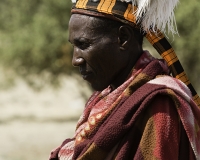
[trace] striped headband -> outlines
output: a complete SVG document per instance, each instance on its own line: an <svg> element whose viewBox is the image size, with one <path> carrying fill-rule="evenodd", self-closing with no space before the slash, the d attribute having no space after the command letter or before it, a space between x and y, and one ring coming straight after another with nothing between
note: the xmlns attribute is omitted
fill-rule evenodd
<svg viewBox="0 0 200 160"><path fill-rule="evenodd" d="M71 12L73 13L77 13L101 17L105 16L105 17L118 20L124 23L128 23L135 27L140 29L145 32L145 36L147 39L167 63L172 73L173 77L177 78L186 84L191 91L194 100L196 104L200 107L200 99L192 85L189 80L174 50L171 45L167 40L162 32L164 32L167 27L169 32L176 33L176 29L173 28L174 24L173 19L174 21L174 16L173 9L176 5L177 1L173 0L164 1L163 8L161 4L155 4L155 6L150 6L153 8L153 12L147 8L143 8L140 6L145 6L145 4L137 2L138 3L132 3L133 0L77 0L72 0L73 6ZM161 22L159 17L164 13ZM158 6L160 6L159 10L154 8ZM159 0L157 3L161 3L161 0ZM167 8L171 7L171 11ZM151 4L146 4L147 7ZM142 15L144 17L139 17ZM140 0L136 0L135 1L139 1ZM148 1L150 0L145 0ZM158 20L158 25L157 23ZM134 4L134 8L133 5Z"/></svg>

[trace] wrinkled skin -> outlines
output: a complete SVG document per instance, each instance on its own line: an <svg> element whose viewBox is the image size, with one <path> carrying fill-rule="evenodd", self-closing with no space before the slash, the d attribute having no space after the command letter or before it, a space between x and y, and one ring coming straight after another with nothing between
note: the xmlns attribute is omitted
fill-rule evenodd
<svg viewBox="0 0 200 160"><path fill-rule="evenodd" d="M74 47L73 51L73 55L72 64L77 67L79 67L79 70L84 80L88 81L91 85L94 90L100 91L104 89L110 85L114 89L123 83L126 79L131 70L142 51L141 50L139 45L134 38L126 36L126 30L122 27L121 31L117 34L110 33L105 35L99 32L93 27L92 23L96 17L89 16L77 14L72 14L69 24L69 41ZM128 44L130 40L131 42L132 48L137 48L130 50Z"/></svg>

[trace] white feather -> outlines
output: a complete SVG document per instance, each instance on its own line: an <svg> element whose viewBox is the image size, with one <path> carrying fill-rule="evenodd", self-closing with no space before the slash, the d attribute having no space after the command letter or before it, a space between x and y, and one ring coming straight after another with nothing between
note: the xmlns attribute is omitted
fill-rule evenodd
<svg viewBox="0 0 200 160"><path fill-rule="evenodd" d="M136 11L134 13L139 24L140 22L143 29L143 30L148 31L150 30L156 32L157 28L158 29L162 32L166 33L167 30L169 34L170 32L173 34L174 34L178 33L174 14L174 10L177 5L179 1L180 0L120 0L123 1L128 2L132 1L132 4L138 7Z"/></svg>

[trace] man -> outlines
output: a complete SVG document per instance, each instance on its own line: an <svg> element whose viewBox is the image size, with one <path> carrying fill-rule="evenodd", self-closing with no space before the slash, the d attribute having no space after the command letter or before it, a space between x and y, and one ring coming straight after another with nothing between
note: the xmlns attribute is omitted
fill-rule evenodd
<svg viewBox="0 0 200 160"><path fill-rule="evenodd" d="M85 110L78 122L76 131L74 137L70 139L66 139L63 144L51 153L50 160L57 159L64 160L68 159L89 160L102 160L159 159L166 159L179 160L186 159L191 160L196 159L200 159L200 111L198 107L192 99L192 94L188 87L181 81L170 76L171 72L176 76L180 75L180 69L176 70L177 63L178 61L173 50L160 32L154 33L155 28L151 24L150 28L143 26L143 31L141 28L143 22L136 23L136 19L131 15L133 12L131 2L98 0L80 0L75 2L72 11L72 15L69 24L69 41L74 47L72 64L78 67L84 80L89 82L95 91L86 104ZM148 52L143 50L142 45L142 40L145 35L158 51L163 55L169 59L166 61L153 58ZM166 53L173 53L174 59ZM195 98L199 97L192 91ZM167 64L171 67L171 71L168 67ZM181 70L181 75L185 72Z"/></svg>

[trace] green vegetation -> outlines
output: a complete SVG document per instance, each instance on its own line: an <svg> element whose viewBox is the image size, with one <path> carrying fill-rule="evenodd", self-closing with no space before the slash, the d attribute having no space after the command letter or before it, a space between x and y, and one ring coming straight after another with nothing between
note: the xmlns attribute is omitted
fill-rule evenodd
<svg viewBox="0 0 200 160"><path fill-rule="evenodd" d="M66 74L70 74L72 69L71 64L71 47L68 42L67 35L68 22L70 14L71 2L64 0L57 1L49 0L21 0L20 2L15 0L1 0L0 5L0 12L1 10L0 19L0 62L3 66L5 71L10 71L16 73L26 79L29 84L34 84L34 80L39 77L43 79L49 83L54 83L58 79L59 75ZM38 75L33 78L33 75Z"/></svg>
<svg viewBox="0 0 200 160"><path fill-rule="evenodd" d="M71 65L71 57L72 49L70 45L67 41L68 33L68 22L70 14L71 2L70 0L62 0L58 1L48 0L21 0L20 2L15 0L1 0L0 3L0 49L0 67L4 69L8 73L14 73L24 78L28 83L33 85L36 79L42 78L46 83L54 83L58 81L60 76L68 74L71 74L73 68ZM185 0L181 0L176 10L176 16L177 24L180 36L175 36L171 41L191 81L200 92L200 87L198 83L200 80L200 64L199 66L200 58L200 37L200 22L199 18L200 12L200 1L196 0L187 1Z"/></svg>
<svg viewBox="0 0 200 160"><path fill-rule="evenodd" d="M200 11L200 1L198 0L192 0L188 1L184 0L181 0L179 5L176 11L176 16L179 33L180 37L176 36L174 42L172 43L183 66L192 83L200 95L200 42L200 17L199 19Z"/></svg>

